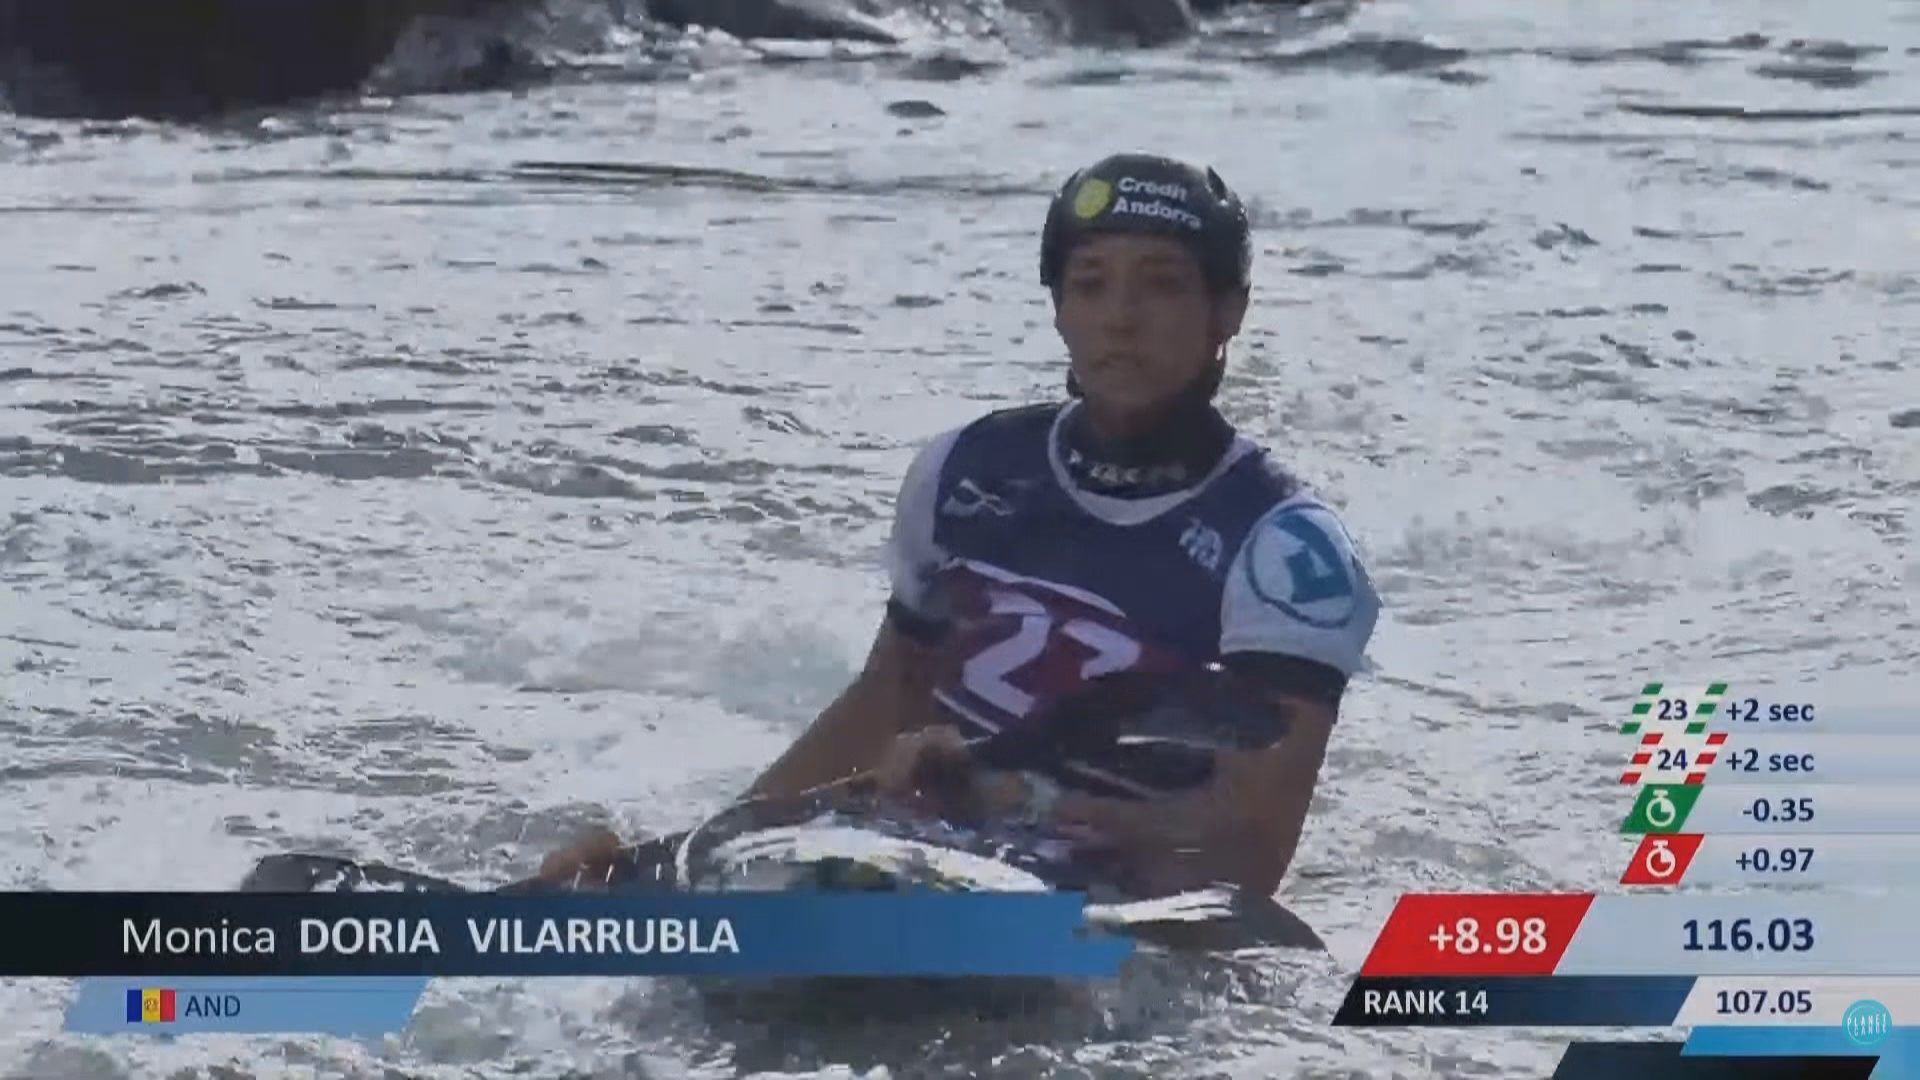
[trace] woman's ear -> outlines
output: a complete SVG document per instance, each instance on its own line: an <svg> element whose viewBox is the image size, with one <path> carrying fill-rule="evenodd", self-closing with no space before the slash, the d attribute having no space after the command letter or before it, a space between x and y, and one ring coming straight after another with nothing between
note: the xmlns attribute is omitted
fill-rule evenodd
<svg viewBox="0 0 1920 1080"><path fill-rule="evenodd" d="M1215 322L1216 348L1223 347L1240 332L1250 301L1250 289L1244 288L1220 298L1215 303Z"/></svg>

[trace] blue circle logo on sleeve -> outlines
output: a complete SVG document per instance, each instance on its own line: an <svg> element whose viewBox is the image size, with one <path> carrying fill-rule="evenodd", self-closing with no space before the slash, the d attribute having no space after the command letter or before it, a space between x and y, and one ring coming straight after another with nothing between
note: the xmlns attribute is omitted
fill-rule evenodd
<svg viewBox="0 0 1920 1080"><path fill-rule="evenodd" d="M1884 1042L1891 1034L1892 1022L1890 1010L1877 1000L1863 999L1853 1003L1844 1012L1841 1025L1846 1036L1852 1043L1863 1048L1870 1048Z"/></svg>
<svg viewBox="0 0 1920 1080"><path fill-rule="evenodd" d="M1359 567L1348 540L1329 510L1312 504L1284 508L1269 517L1254 533L1245 566L1249 588L1261 600L1299 622L1321 629L1340 629L1354 618L1359 606Z"/></svg>

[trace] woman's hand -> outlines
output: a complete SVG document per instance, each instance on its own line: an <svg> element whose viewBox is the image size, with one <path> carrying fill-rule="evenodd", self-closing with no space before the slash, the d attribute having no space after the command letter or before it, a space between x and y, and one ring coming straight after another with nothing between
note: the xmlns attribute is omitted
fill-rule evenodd
<svg viewBox="0 0 1920 1080"><path fill-rule="evenodd" d="M897 736L874 773L880 793L959 823L1027 821L1038 824L1051 824L1054 818L1053 802L1059 791L1054 785L1020 772L988 769L975 766L968 745L954 726L935 726Z"/></svg>
<svg viewBox="0 0 1920 1080"><path fill-rule="evenodd" d="M605 884L612 878L615 865L623 855L625 846L617 835L605 829L596 829L584 835L565 847L550 853L543 861L536 878L553 883L592 887Z"/></svg>
<svg viewBox="0 0 1920 1080"><path fill-rule="evenodd" d="M901 734L894 739L873 772L877 788L883 795L909 800L927 787L947 786L940 782L948 777L965 778L970 765L968 745L958 729L950 725L936 725Z"/></svg>
<svg viewBox="0 0 1920 1080"><path fill-rule="evenodd" d="M980 770L974 775L973 790L977 804L987 818L1000 821L1046 824L1051 815L1045 812L1039 789L1025 774L1010 771Z"/></svg>

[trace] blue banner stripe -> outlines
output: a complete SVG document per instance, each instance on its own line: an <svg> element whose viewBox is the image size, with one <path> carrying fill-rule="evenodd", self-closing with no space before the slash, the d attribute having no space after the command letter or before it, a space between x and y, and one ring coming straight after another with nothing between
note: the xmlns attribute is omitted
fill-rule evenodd
<svg viewBox="0 0 1920 1080"><path fill-rule="evenodd" d="M125 989L125 980L90 979L81 981L78 993L64 1020L67 1032L95 1034L137 1033L171 1035L215 1032L245 1034L291 1033L332 1035L349 1038L378 1036L403 1031L428 983L422 978L366 979L315 978L302 980L225 978L201 980L184 978L170 984L175 994L175 1020L164 1024L144 1023L142 989Z"/></svg>
<svg viewBox="0 0 1920 1080"><path fill-rule="evenodd" d="M1878 1057L1873 1080L1915 1080L1920 1077L1920 1027L1896 1027L1869 1046L1862 1046L1837 1025L1813 1027L1737 1026L1695 1027L1683 1048L1686 1054L1737 1057L1764 1056L1793 1056L1827 1058L1854 1057Z"/></svg>
<svg viewBox="0 0 1920 1080"><path fill-rule="evenodd" d="M1068 978L1114 976L1134 945L1130 938L1088 928L1083 896L1061 893L785 893L624 896L574 894L536 897L481 894L366 894L0 893L0 923L38 926L43 932L0 939L0 976L115 977L128 984L175 986L184 977L357 976L979 976ZM116 992L115 1016L126 1013Z"/></svg>

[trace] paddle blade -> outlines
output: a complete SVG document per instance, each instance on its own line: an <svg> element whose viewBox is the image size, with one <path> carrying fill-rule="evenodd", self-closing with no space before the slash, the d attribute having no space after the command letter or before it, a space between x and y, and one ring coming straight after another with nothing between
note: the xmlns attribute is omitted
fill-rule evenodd
<svg viewBox="0 0 1920 1080"><path fill-rule="evenodd" d="M1170 950L1188 952L1229 952L1243 949L1272 948L1326 952L1325 943L1308 924L1269 897L1253 897L1223 886L1164 898L1087 906L1088 922L1117 930L1141 942Z"/></svg>
<svg viewBox="0 0 1920 1080"><path fill-rule="evenodd" d="M368 892L418 892L439 893L471 891L454 882L378 864L361 864L343 857L298 853L286 853L264 856L240 883L239 892L267 893Z"/></svg>

